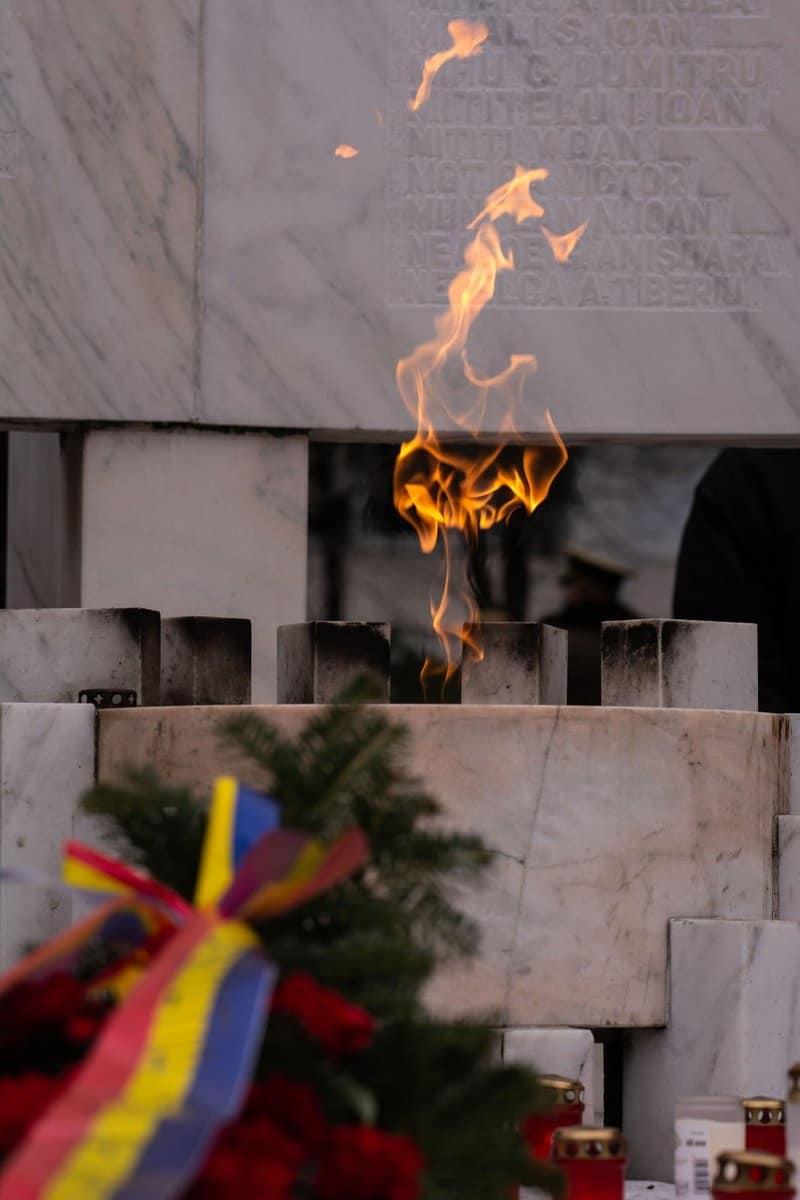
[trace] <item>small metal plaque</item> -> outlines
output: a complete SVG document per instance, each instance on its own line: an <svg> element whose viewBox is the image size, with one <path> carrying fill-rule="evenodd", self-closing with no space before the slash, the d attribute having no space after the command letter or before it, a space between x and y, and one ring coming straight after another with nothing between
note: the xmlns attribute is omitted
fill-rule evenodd
<svg viewBox="0 0 800 1200"><path fill-rule="evenodd" d="M136 707L138 702L137 692L125 689L114 689L95 688L91 689L84 689L79 692L79 702L93 704L96 709L118 709Z"/></svg>

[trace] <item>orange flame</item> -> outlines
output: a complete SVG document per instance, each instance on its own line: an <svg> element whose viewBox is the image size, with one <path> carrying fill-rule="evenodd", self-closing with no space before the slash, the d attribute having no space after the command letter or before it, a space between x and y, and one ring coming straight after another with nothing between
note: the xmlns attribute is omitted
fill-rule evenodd
<svg viewBox="0 0 800 1200"><path fill-rule="evenodd" d="M416 421L416 436L402 445L394 469L394 501L399 513L416 530L423 553L432 552L441 536L444 552L444 586L439 602L431 605L432 624L444 651L445 667L437 668L427 659L422 674L423 687L437 671L443 671L445 684L457 668L463 647L477 658L483 657L477 634L478 611L466 585L454 599L451 586L455 563L450 537L455 531L463 535L468 549L476 545L479 535L521 508L531 514L546 497L554 479L567 460L567 452L548 411L545 415L547 444L527 447L516 432L514 417L526 380L538 367L533 355L513 355L507 367L493 377L482 378L468 361L467 344L473 324L494 295L498 272L514 270L513 255L504 251L494 222L501 215L513 215L518 222L545 214L529 192L532 184L548 177L547 170L517 167L513 179L492 193L480 215L468 228L478 228L464 255L465 265L449 285L449 308L435 319L435 336L397 364L397 384L405 404ZM473 437L467 448L441 444L436 430L444 424L455 425ZM464 382L455 393L446 370L458 358ZM485 427L501 429L501 441L491 446L479 439Z"/></svg>
<svg viewBox="0 0 800 1200"><path fill-rule="evenodd" d="M474 229L485 217L493 222L503 215L513 215L518 225L530 218L541 218L545 211L532 195L529 189L533 183L545 180L549 177L549 172L545 167L527 170L517 165L513 178L496 189L487 199L485 207L469 225L468 229Z"/></svg>
<svg viewBox="0 0 800 1200"><path fill-rule="evenodd" d="M348 144L341 144L334 150L334 155L339 158L348 159L356 157L359 153L358 149Z"/></svg>
<svg viewBox="0 0 800 1200"><path fill-rule="evenodd" d="M588 221L582 223L578 228L564 235L557 235L553 233L543 225L539 228L550 245L555 260L560 263L564 263L568 261L588 226Z"/></svg>
<svg viewBox="0 0 800 1200"><path fill-rule="evenodd" d="M420 84L415 97L408 102L408 108L415 113L429 97L433 80L443 66L450 61L456 59L467 59L481 53L489 32L488 27L483 23L464 20L453 20L447 26L453 44L450 49L436 53L425 60Z"/></svg>

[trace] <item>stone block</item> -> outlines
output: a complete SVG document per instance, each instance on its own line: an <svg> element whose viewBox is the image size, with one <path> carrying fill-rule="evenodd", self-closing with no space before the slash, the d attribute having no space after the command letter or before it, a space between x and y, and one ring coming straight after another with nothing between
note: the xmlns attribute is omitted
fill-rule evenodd
<svg viewBox="0 0 800 1200"><path fill-rule="evenodd" d="M652 619L604 623L602 633L602 701L603 705L755 711L758 707L757 626L743 624Z"/></svg>
<svg viewBox="0 0 800 1200"><path fill-rule="evenodd" d="M785 719L757 713L642 709L523 706L396 705L386 713L410 728L409 768L444 806L443 825L476 832L498 853L494 869L482 889L461 888L455 893L464 910L483 924L486 935L479 962L453 965L436 995L443 1012L494 1010L499 1024L514 1026L651 1027L666 1023L667 921L685 915L762 919L774 914L773 837L775 815L786 810L787 732ZM207 790L216 773L252 771L230 748L218 744L218 732L225 715L215 708L99 714L100 778L113 778L126 762L149 763L166 779ZM298 731L313 711L298 705L250 709L289 734Z"/></svg>
<svg viewBox="0 0 800 1200"><path fill-rule="evenodd" d="M168 705L248 704L251 697L251 668L252 630L250 621L242 619L191 617L177 617L163 620L161 624L161 704Z"/></svg>
<svg viewBox="0 0 800 1200"><path fill-rule="evenodd" d="M472 3L462 15L487 20L491 33L481 56L444 65L420 111L409 112L425 58L452 45L446 26L457 10L429 3L294 0L209 0L206 79L205 316L203 343L203 417L311 429L407 430L412 422L395 389L395 363L432 334L432 316L447 304L447 284L461 268L467 225L518 164L549 169L551 177L534 189L546 213L541 225L556 234L589 224L568 265L557 265L538 221L499 221L500 237L518 265L499 277L497 295L473 330L471 361L501 368L512 353L537 355L539 367L516 417L520 430L537 432L545 401L565 435L765 439L800 434L800 295L797 251L800 162L793 148L799 117L800 22L796 0L744 0L682 7L678 27L652 5L558 4L566 33L539 3ZM650 37L664 49L663 72L642 80L639 58ZM691 54L702 70L676 78L678 54ZM335 159L333 149L344 141L360 150L355 159Z"/></svg>
<svg viewBox="0 0 800 1200"><path fill-rule="evenodd" d="M63 844L72 834L79 796L93 784L95 761L95 710L91 706L29 703L10 704L0 704L0 862L4 868L31 870L52 881L60 880ZM0 967L7 967L18 957L22 948L45 940L70 923L73 909L67 892L39 884L8 881L0 888Z"/></svg>
<svg viewBox="0 0 800 1200"><path fill-rule="evenodd" d="M481 629L482 660L476 661L467 655L462 666L461 685L461 704L565 704L567 688L567 631L536 623L488 622Z"/></svg>
<svg viewBox="0 0 800 1200"><path fill-rule="evenodd" d="M1 417L64 420L186 421L194 417L196 389L196 256L201 173L201 0L144 0L111 8L83 0L61 4L38 3L0 6L0 64L4 81L0 101L0 273L5 281L0 298Z"/></svg>
<svg viewBox="0 0 800 1200"><path fill-rule="evenodd" d="M137 604L158 608L165 618L189 613L252 620L253 647L252 696L257 702L275 699L275 645L278 626L306 615L308 445L305 438L183 430L147 431L105 430L86 433L83 452L80 554L81 603L87 606Z"/></svg>
<svg viewBox="0 0 800 1200"><path fill-rule="evenodd" d="M785 1095L787 1067L800 1057L800 997L796 983L800 975L800 924L790 921L673 920L670 926L669 1025L662 1031L635 1032L626 1058L624 1085L625 1125L631 1148L630 1173L672 1179L674 1105L679 1098L694 1095Z"/></svg>
<svg viewBox="0 0 800 1200"><path fill-rule="evenodd" d="M382 699L389 701L390 627L383 623L332 621L314 621L303 624L282 626L278 631L278 701L282 704L325 704L335 700L343 688L361 674L368 673L382 692Z"/></svg>
<svg viewBox="0 0 800 1200"><path fill-rule="evenodd" d="M124 695L133 691L138 704L151 705L160 703L160 618L157 612L144 609L54 609L0 610L0 700L60 703L77 702L83 689L106 689Z"/></svg>
<svg viewBox="0 0 800 1200"><path fill-rule="evenodd" d="M787 719L789 724L789 755L790 759L789 768L789 812L800 817L800 714L789 714Z"/></svg>
<svg viewBox="0 0 800 1200"><path fill-rule="evenodd" d="M624 1194L626 1200L675 1200L675 1189L673 1185L647 1181L626 1181ZM546 1200L545 1194L537 1190L527 1189L522 1189L520 1193L521 1200Z"/></svg>
<svg viewBox="0 0 800 1200"><path fill-rule="evenodd" d="M593 1124L596 1115L598 1098L595 1083L595 1073L596 1045L590 1030L563 1028L507 1028L503 1036L503 1061L510 1063L520 1063L530 1066L541 1074L559 1075L568 1079L579 1080L584 1084L585 1124ZM602 1110L602 1083L601 1079L599 1101Z"/></svg>
<svg viewBox="0 0 800 1200"><path fill-rule="evenodd" d="M675 1185L650 1181L626 1182L625 1189L625 1200L674 1200L675 1194Z"/></svg>
<svg viewBox="0 0 800 1200"><path fill-rule="evenodd" d="M782 920L800 920L800 816L793 815L778 816L778 873L779 893L778 914Z"/></svg>

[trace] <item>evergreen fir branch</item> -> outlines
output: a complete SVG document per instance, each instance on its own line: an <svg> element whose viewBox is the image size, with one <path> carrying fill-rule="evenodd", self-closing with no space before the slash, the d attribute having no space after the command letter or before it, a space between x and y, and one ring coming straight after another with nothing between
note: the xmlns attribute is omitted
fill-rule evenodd
<svg viewBox="0 0 800 1200"><path fill-rule="evenodd" d="M479 838L443 827L441 806L408 774L409 733L383 710L358 708L366 686L358 683L338 704L318 710L295 738L287 737L252 714L240 714L226 725L225 738L245 756L259 780L281 805L282 823L329 842L346 828L361 827L371 847L368 865L352 879L258 929L266 954L284 972L302 971L371 1011L378 1023L372 1046L343 1065L327 1060L294 1023L277 1013L268 1023L257 1074L282 1074L309 1082L317 1091L329 1120L352 1123L368 1120L374 1109L381 1127L413 1136L427 1157L423 1200L506 1200L515 1182L556 1192L552 1175L531 1160L520 1135L520 1121L540 1103L535 1076L522 1068L492 1066L494 1036L485 1022L440 1022L424 1014L421 991L438 963L476 949L477 926L458 910L458 893L477 882L492 856ZM206 808L183 789L164 786L152 771L136 771L114 786L100 785L85 799L86 810L100 817L138 863L188 898L192 898L206 820Z"/></svg>
<svg viewBox="0 0 800 1200"><path fill-rule="evenodd" d="M162 784L153 768L129 769L118 784L98 784L83 797L82 806L88 814L100 818L103 829L109 835L123 857L130 859L190 901L193 897L207 817L206 810L187 789Z"/></svg>

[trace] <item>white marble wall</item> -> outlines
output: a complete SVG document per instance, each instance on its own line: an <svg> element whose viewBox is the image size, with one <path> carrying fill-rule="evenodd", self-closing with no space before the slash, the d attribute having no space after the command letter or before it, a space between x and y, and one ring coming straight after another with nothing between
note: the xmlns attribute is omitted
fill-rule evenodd
<svg viewBox="0 0 800 1200"><path fill-rule="evenodd" d="M609 1L551 6L470 0L461 14L488 20L491 36L481 57L443 68L427 105L412 117L407 108L426 56L447 46L450 8L425 0L292 0L155 0L100 6L92 0L27 0L0 8L0 358L0 418L202 422L294 429L396 431L410 427L394 383L395 362L426 337L461 260L466 223L517 162L552 169L540 193L555 233L590 222L570 265L556 268L536 224L501 230L518 263L474 334L474 362L483 371L502 367L511 352L536 354L541 362L518 419L521 428L538 432L546 404L565 434L774 439L800 434L797 227L800 20L795 0L751 0L667 16L619 14ZM657 52L661 82L640 86L636 54ZM335 159L333 148L345 140L359 148L356 159ZM698 76L688 81L679 57L694 50Z"/></svg>
<svg viewBox="0 0 800 1200"><path fill-rule="evenodd" d="M205 296L203 417L223 411L240 422L388 431L409 426L394 385L394 363L430 334L432 319L460 262L466 223L517 162L551 167L551 179L540 190L551 228L562 232L589 218L589 227L569 267L555 269L536 225L501 230L516 251L518 272L502 281L507 293L474 330L475 360L488 370L502 366L511 352L535 353L541 362L520 415L521 427L539 431L542 408L549 405L560 428L570 434L656 434L673 437L795 434L800 428L800 363L796 192L800 183L800 161L792 134L799 110L800 19L795 0L755 0L687 15L676 36L646 14L634 19L633 47L607 4L509 5L496 0L469 3L460 15L488 19L492 32L482 57L443 68L427 105L412 117L406 109L426 55L448 46L448 6L391 0L293 0L209 0L206 99ZM652 97L631 82L649 36L664 74ZM689 46L704 64L694 83L675 75L677 56ZM358 158L334 159L333 148L342 141L358 147ZM616 83L593 80L598 68L615 73Z"/></svg>
<svg viewBox="0 0 800 1200"><path fill-rule="evenodd" d="M672 1134L675 1100L692 1095L785 1095L787 1067L800 1057L800 999L796 982L800 976L800 923L788 921L675 920L670 931L669 1016L666 1030L634 1033L625 1067L625 1125L631 1148L631 1174L672 1179Z"/></svg>
<svg viewBox="0 0 800 1200"><path fill-rule="evenodd" d="M157 608L164 616L246 617L252 621L253 641L252 695L256 701L275 698L275 663L277 626L304 618L306 597L307 447L305 439L190 431L148 432L106 430L87 433L83 452L80 561L81 603L88 607L144 606Z"/></svg>
<svg viewBox="0 0 800 1200"><path fill-rule="evenodd" d="M657 1026L666 1022L667 921L683 914L761 919L772 915L774 902L772 854L774 815L786 805L786 732L782 720L766 715L709 711L495 706L395 706L391 713L412 729L412 765L444 805L448 823L481 833L498 854L483 886L456 889L456 897L482 924L485 944L477 963L444 969L432 988L431 999L442 1012L491 1011L506 1025ZM199 708L100 714L100 776L108 779L127 761L152 763L165 777L207 789L215 773L243 768L236 758L216 744L220 710ZM257 709L285 730L297 729L313 710L302 705Z"/></svg>
<svg viewBox="0 0 800 1200"><path fill-rule="evenodd" d="M4 283L0 293L0 416L48 419L181 420L194 417L198 387L196 343L198 328L197 263L201 166L200 123L201 0L152 0L104 5L91 0L29 0L0 6L0 272Z"/></svg>
<svg viewBox="0 0 800 1200"><path fill-rule="evenodd" d="M91 706L50 704L1 704L0 709L0 862L4 868L24 868L40 872L48 879L60 879L63 844L71 835L78 798L93 784L95 759L95 711ZM13 963L23 945L43 941L71 921L71 903L66 893L27 883L4 883L0 892L0 968Z"/></svg>

